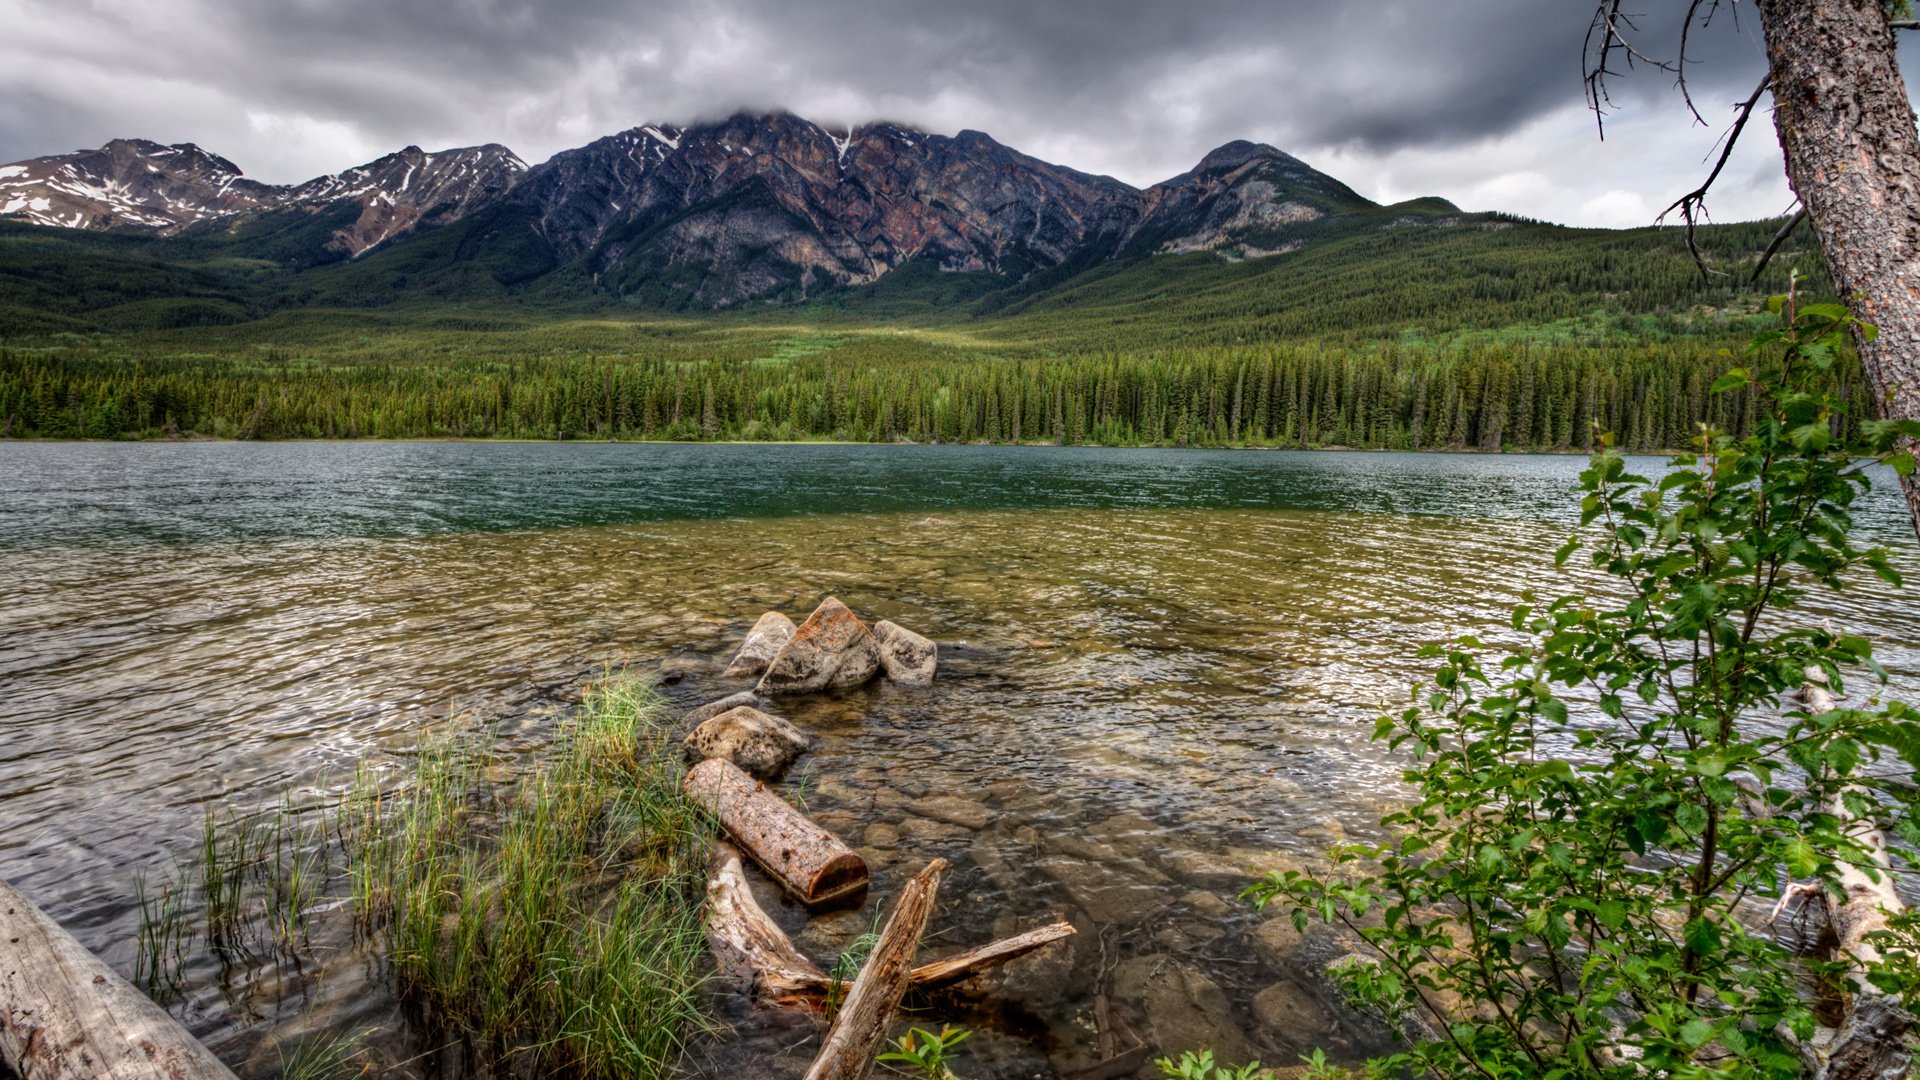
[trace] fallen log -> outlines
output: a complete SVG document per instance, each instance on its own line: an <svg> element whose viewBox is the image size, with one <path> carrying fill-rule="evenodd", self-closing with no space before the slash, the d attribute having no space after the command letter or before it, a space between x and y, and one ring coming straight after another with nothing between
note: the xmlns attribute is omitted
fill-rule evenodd
<svg viewBox="0 0 1920 1080"><path fill-rule="evenodd" d="M792 896L813 907L854 896L867 886L868 870L860 855L725 759L709 759L694 766L685 777L685 792L706 804L716 815L725 832Z"/></svg>
<svg viewBox="0 0 1920 1080"><path fill-rule="evenodd" d="M785 933L754 900L744 872L740 851L723 843L717 847L708 892L708 934L726 974L751 979L760 998L776 1004L821 1004L835 981L795 947ZM1071 923L1057 922L915 967L909 974L910 990L936 990L953 985L1076 933Z"/></svg>
<svg viewBox="0 0 1920 1080"><path fill-rule="evenodd" d="M936 858L906 885L870 956L847 995L805 1080L862 1080L869 1075L894 1013L908 986L911 962L936 900L940 877L948 864L945 859Z"/></svg>
<svg viewBox="0 0 1920 1080"><path fill-rule="evenodd" d="M1909 1076L1914 1056L1908 1037L1915 1027L1915 1019L1870 982L1866 973L1882 959L1870 935L1887 927L1889 919L1905 910L1895 888L1885 835L1873 820L1856 816L1848 805L1849 794L1873 798L1866 790L1854 786L1835 794L1830 809L1848 836L1864 851L1863 863L1840 863L1838 880L1846 899L1827 913L1833 936L1833 958L1849 963L1848 976L1856 991L1844 1021L1828 1040L1816 1039L1810 1055L1814 1075L1822 1080L1858 1080ZM1837 707L1824 672L1810 668L1802 693L1808 713L1819 714Z"/></svg>
<svg viewBox="0 0 1920 1080"><path fill-rule="evenodd" d="M810 1003L813 995L823 993L829 981L827 974L795 948L788 936L753 899L744 871L739 850L728 844L717 844L707 896L707 932L724 974L752 979L758 997L780 1004Z"/></svg>
<svg viewBox="0 0 1920 1080"><path fill-rule="evenodd" d="M25 1080L233 1080L233 1073L163 1009L133 987L6 882L0 880L0 1063Z"/></svg>

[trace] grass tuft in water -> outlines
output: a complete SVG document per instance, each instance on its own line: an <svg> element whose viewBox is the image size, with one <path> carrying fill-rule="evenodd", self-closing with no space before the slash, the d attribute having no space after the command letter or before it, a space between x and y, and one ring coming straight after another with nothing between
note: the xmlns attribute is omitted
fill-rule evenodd
<svg viewBox="0 0 1920 1080"><path fill-rule="evenodd" d="M134 982L148 997L163 1005L171 1003L182 991L182 970L194 934L187 912L187 891L177 879L164 882L154 891L143 873L135 877L134 894L140 920L137 938Z"/></svg>
<svg viewBox="0 0 1920 1080"><path fill-rule="evenodd" d="M347 1032L311 1038L302 1042L289 1054L281 1054L279 1080L348 1080L365 1074L366 1068L352 1060L360 1054L362 1033Z"/></svg>
<svg viewBox="0 0 1920 1080"><path fill-rule="evenodd" d="M400 992L429 1025L464 1042L479 1060L546 1075L649 1078L671 1075L685 1034L705 1023L697 998L705 967L701 915L712 822L681 790L678 751L651 689L636 681L608 678L588 690L583 709L550 750L515 778L507 779L489 744L476 735L436 743L421 753L409 782L384 792L364 773L346 807L351 893L358 916L389 954Z"/></svg>

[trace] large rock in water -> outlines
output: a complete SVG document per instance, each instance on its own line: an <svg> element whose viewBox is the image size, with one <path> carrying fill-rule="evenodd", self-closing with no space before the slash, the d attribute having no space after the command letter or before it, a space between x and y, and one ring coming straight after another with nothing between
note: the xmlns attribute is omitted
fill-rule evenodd
<svg viewBox="0 0 1920 1080"><path fill-rule="evenodd" d="M808 736L788 721L749 706L740 706L705 721L692 731L683 742L689 760L695 762L711 758L725 758L749 773L764 779L776 778L810 743Z"/></svg>
<svg viewBox="0 0 1920 1080"><path fill-rule="evenodd" d="M760 617L748 633L742 645L723 674L728 678L751 678L763 675L772 662L796 631L795 625L789 617L777 611L768 611Z"/></svg>
<svg viewBox="0 0 1920 1080"><path fill-rule="evenodd" d="M901 685L924 688L932 685L937 664L937 646L928 639L889 621L883 620L873 626L873 635L879 647L880 663L888 678Z"/></svg>
<svg viewBox="0 0 1920 1080"><path fill-rule="evenodd" d="M867 683L880 668L880 650L870 629L837 598L828 597L796 630L768 668L757 688L760 693L793 694L854 687Z"/></svg>

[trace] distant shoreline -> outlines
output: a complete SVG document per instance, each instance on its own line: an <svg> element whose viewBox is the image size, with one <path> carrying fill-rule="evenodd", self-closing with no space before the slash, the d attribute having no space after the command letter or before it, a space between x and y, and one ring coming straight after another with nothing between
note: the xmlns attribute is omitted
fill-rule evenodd
<svg viewBox="0 0 1920 1080"><path fill-rule="evenodd" d="M960 442L930 442L899 440L885 442L823 439L785 440L559 439L442 436L402 437L240 439L197 435L171 438L77 439L73 438L0 437L0 446L45 444L150 445L229 444L475 444L605 446L839 446L919 448L997 447L1043 449L1230 451L1315 453L1319 452L1436 454L1482 456L1590 456L1594 450L1504 447L1496 450L1461 447L1388 448L1339 445L1289 446L1238 444L1183 446L1160 443L1079 443L982 441ZM1631 451L1629 456L1661 456L1688 451L1668 449L1640 449Z"/></svg>

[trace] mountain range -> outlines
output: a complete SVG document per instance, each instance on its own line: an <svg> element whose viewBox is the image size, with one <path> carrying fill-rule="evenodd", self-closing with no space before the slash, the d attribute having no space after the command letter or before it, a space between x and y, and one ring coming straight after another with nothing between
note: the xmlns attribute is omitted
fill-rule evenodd
<svg viewBox="0 0 1920 1080"><path fill-rule="evenodd" d="M0 165L0 221L149 238L155 251L178 247L270 262L285 270L365 266L378 288L438 296L540 286L677 308L728 308L755 301L799 301L850 287L870 286L906 268L983 280L1000 289L1050 287L1112 263L1199 252L1228 263L1286 255L1325 239L1395 229L1505 230L1514 219L1462 212L1440 198L1381 206L1275 147L1238 140L1217 148L1186 172L1144 190L1026 156L975 130L946 137L887 122L836 130L778 111L686 126L647 123L528 166L505 146L485 145L429 153L411 146L367 164L291 186L248 180L234 163L198 147L120 138L100 148Z"/></svg>

